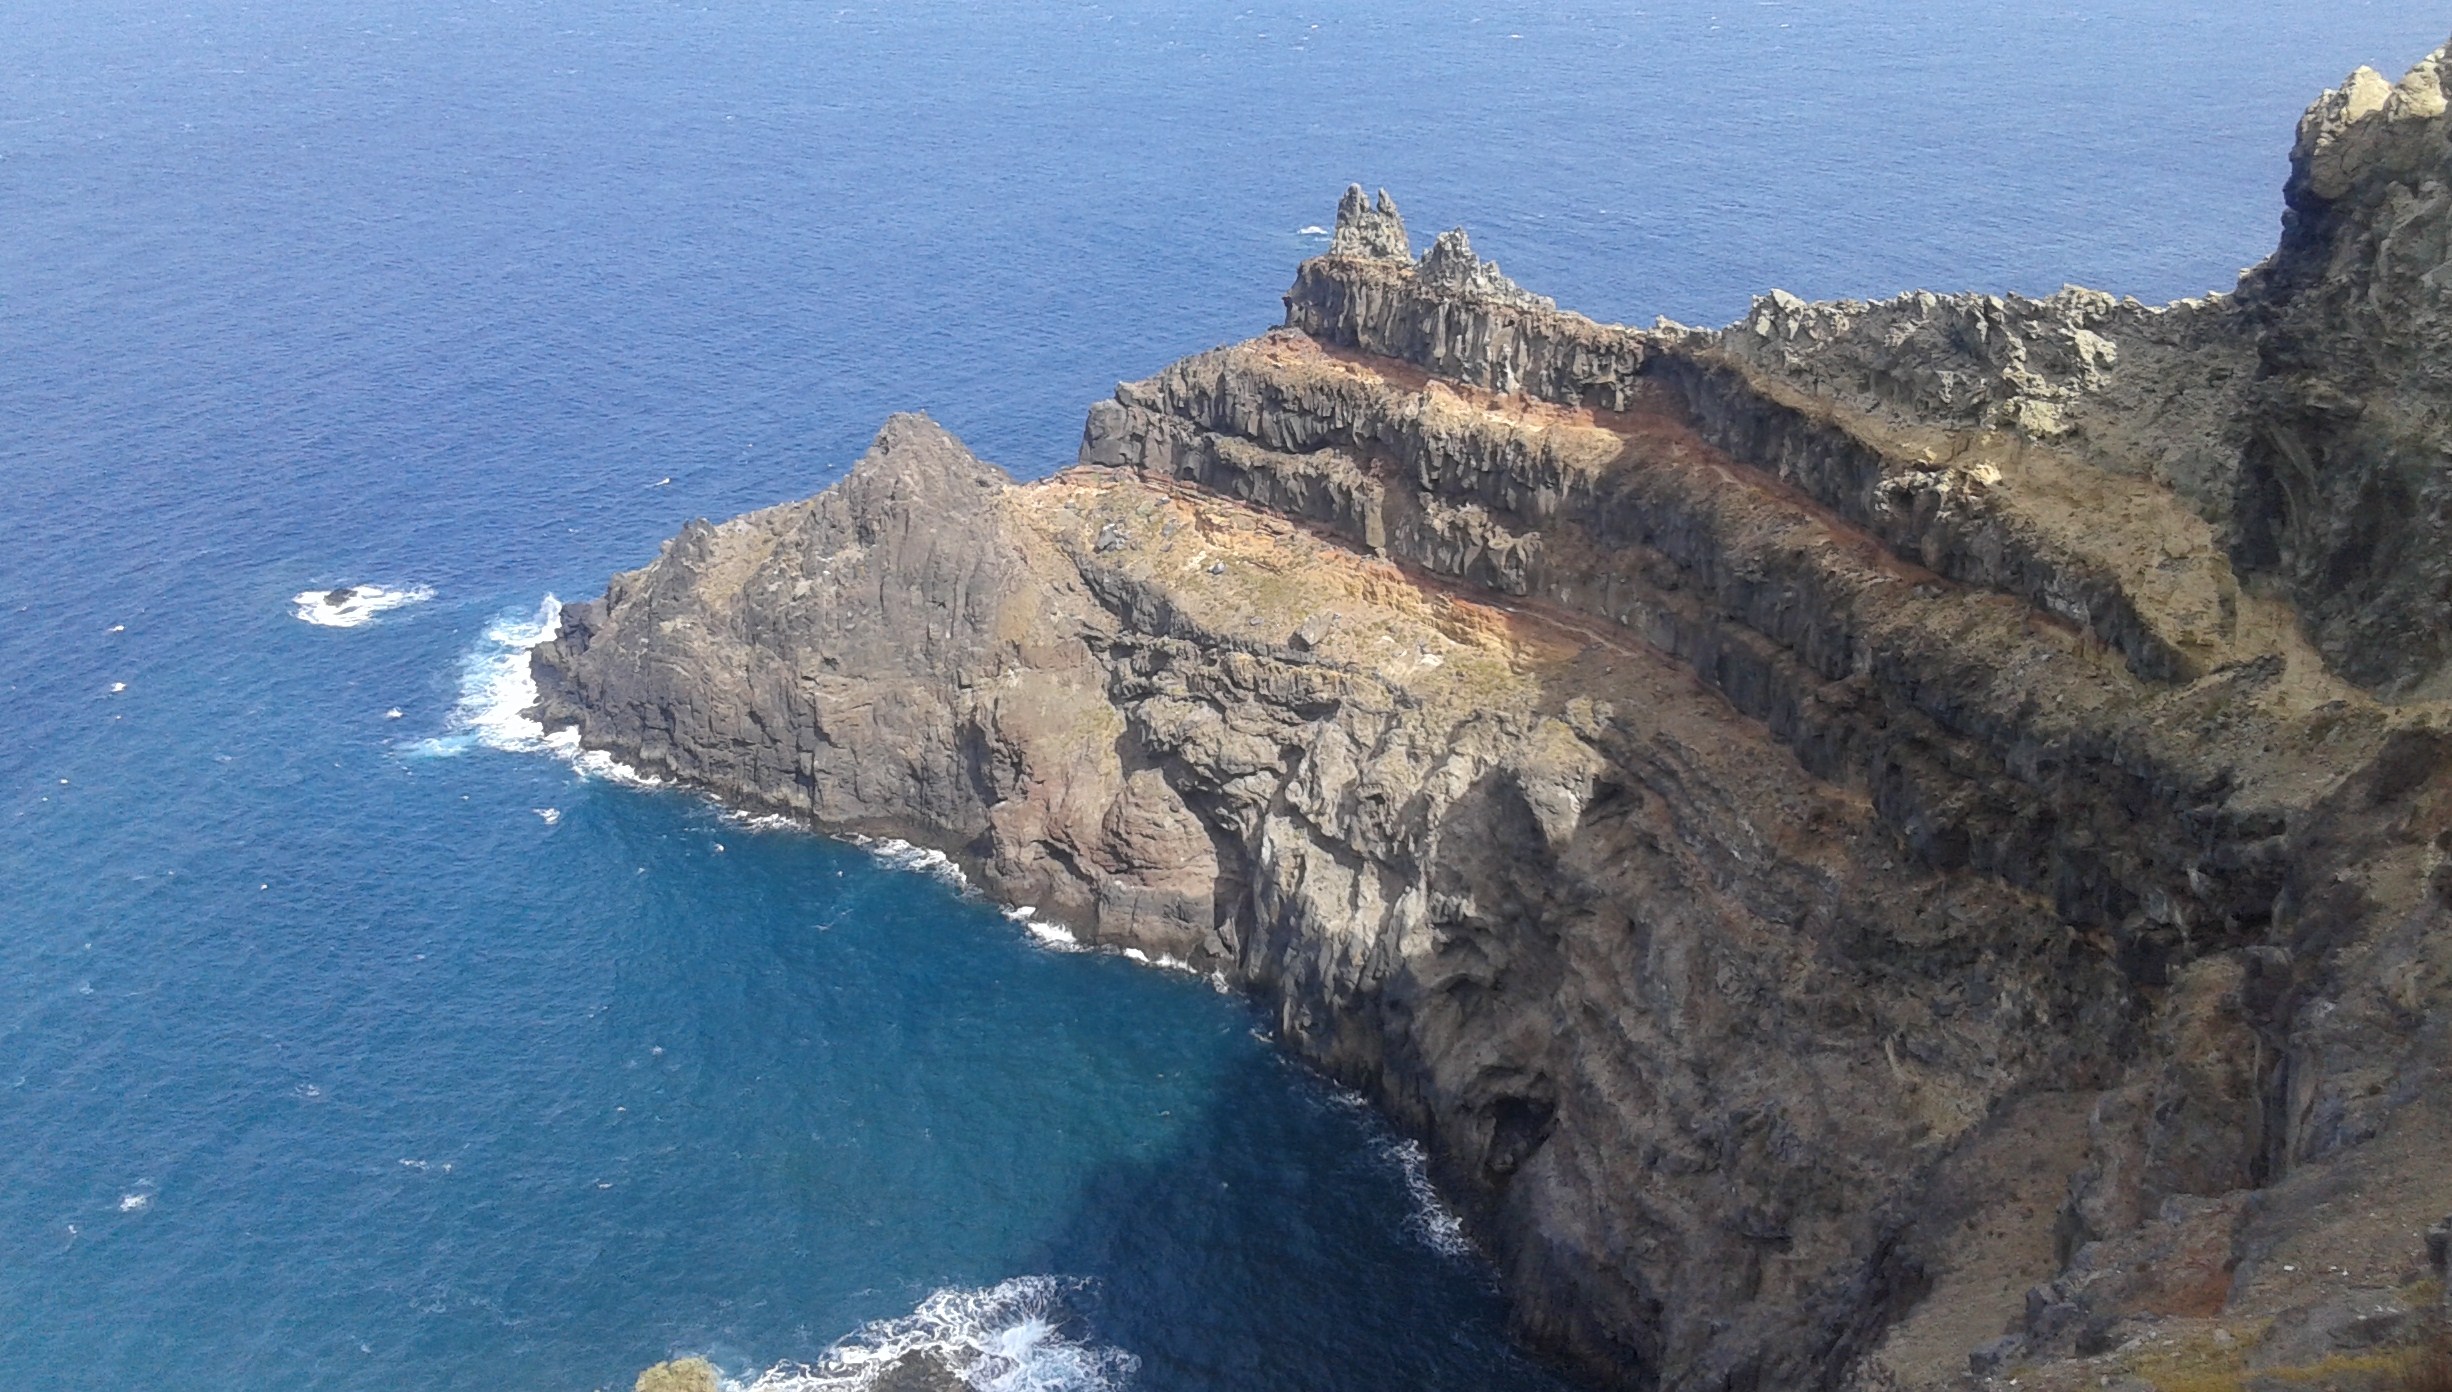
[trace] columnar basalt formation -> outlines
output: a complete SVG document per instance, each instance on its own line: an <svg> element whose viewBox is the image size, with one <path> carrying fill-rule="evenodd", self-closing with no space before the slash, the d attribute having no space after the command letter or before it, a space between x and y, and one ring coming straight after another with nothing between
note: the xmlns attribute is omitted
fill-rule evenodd
<svg viewBox="0 0 2452 1392"><path fill-rule="evenodd" d="M2452 223L2438 59L2395 86L2356 76L2302 123L2282 249L2233 293L2154 309L2091 292L1809 304L1773 292L1726 330L1595 324L1517 286L1450 232L1417 262L1392 201L1348 190L1329 253L1300 267L1280 331L1182 361L1092 408L1076 468L1017 485L922 417L896 417L844 483L811 500L685 531L537 650L542 717L600 747L739 801L947 847L995 894L1037 905L1084 936L1224 974L1271 1005L1288 1047L1369 1093L1418 1135L1504 1278L1526 1337L1606 1385L1687 1388L1938 1385L1985 1375L2090 1387L2184 1346L2212 1368L2311 1363L2417 1335L2431 1301L2424 1230L2451 1209L2452 711L2432 699L2442 646L2443 383L2424 350Z"/></svg>

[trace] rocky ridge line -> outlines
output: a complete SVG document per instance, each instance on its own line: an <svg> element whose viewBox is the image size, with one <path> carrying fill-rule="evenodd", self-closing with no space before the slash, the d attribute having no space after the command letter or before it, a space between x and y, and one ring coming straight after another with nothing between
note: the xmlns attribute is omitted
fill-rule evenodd
<svg viewBox="0 0 2452 1392"><path fill-rule="evenodd" d="M1452 232L1416 262L1393 200L1347 191L1329 253L1299 268L1283 331L1179 363L1092 409L1078 469L1018 486L921 417L891 420L848 480L811 500L684 532L537 651L543 717L597 746L738 800L949 848L997 895L1041 905L1084 935L1222 972L1272 1005L1286 1045L1372 1095L1414 1133L1505 1279L1524 1335L1609 1386L1925 1386L2012 1375L2028 1388L2346 1364L2421 1330L2444 1274L2421 1231L2451 1209L2452 712L2433 700L2437 423L2451 397L2421 352L2435 291L2407 271L2452 233L2438 56L2396 86L2356 75L2301 123L2282 248L2233 293L2156 309L2086 291L1811 305L1773 293L1727 330L1600 325L1519 289Z"/></svg>

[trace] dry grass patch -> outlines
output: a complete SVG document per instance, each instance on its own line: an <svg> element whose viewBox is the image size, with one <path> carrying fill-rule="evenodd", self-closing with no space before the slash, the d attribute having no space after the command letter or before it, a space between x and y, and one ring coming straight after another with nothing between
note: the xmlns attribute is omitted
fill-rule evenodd
<svg viewBox="0 0 2452 1392"><path fill-rule="evenodd" d="M2415 1346L2336 1356L2308 1365L2249 1369L2244 1358L2245 1342L2224 1349L2203 1338L2141 1356L2127 1370L2162 1392L2326 1392L2452 1392L2452 1339L2439 1331Z"/></svg>
<svg viewBox="0 0 2452 1392"><path fill-rule="evenodd" d="M2452 1334L2439 1328L2430 1338L2416 1348L2404 1352L2394 1381L2388 1384L2390 1392L2452 1392Z"/></svg>

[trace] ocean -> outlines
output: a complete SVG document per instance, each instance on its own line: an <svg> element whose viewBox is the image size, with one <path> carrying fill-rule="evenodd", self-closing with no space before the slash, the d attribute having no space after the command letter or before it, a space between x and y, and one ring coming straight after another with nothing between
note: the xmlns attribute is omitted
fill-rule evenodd
<svg viewBox="0 0 2452 1392"><path fill-rule="evenodd" d="M840 476L887 412L923 408L1020 476L1064 466L1091 400L1179 355L1260 331L1349 180L1390 188L1422 243L1457 223L1525 285L1604 318L1723 323L1773 285L1812 297L2087 283L2153 300L2223 288L2272 245L2292 122L2316 92L2362 61L2395 74L2445 37L2442 14L2417 3L1926 3L1850 0L1621 5L795 3L790 0L12 0L0 41L0 1382L74 1389L618 1389L658 1358L704 1353L744 1386L852 1387L861 1354L930 1344L999 1390L1550 1389L1561 1384L1506 1341L1503 1302L1400 1134L1272 1049L1261 1015L1198 978L1077 950L984 902L925 856L753 823L542 744L518 719L523 644L682 524L810 494Z"/></svg>

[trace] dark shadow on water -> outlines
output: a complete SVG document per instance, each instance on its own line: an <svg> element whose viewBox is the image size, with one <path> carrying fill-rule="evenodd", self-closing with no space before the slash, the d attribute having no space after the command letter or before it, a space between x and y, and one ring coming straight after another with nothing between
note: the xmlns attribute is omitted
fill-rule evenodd
<svg viewBox="0 0 2452 1392"><path fill-rule="evenodd" d="M1250 1050L1228 1065L1202 1115L1163 1153L1112 1163L1096 1175L1033 1269L1091 1277L1096 1286L1084 1312L1096 1340L1126 1347L1142 1361L1134 1386L1147 1392L1363 1392L1368 1389L1564 1391L1569 1385L1507 1342L1502 1299L1479 1259L1440 1253L1421 1235L1390 1132L1359 1105L1280 1056Z"/></svg>

